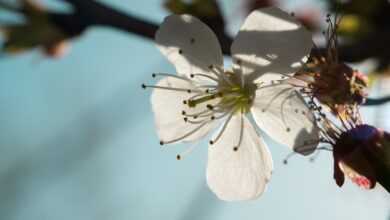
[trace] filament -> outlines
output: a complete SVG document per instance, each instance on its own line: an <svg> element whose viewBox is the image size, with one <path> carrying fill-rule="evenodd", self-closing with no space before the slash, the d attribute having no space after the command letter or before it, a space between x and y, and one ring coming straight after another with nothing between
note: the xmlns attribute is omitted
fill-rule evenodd
<svg viewBox="0 0 390 220"><path fill-rule="evenodd" d="M205 122L201 124L192 130L185 134L179 137L172 140L166 141L160 141L161 146L162 145L166 144L170 144L184 139L188 137L193 134L199 130L209 122Z"/></svg>

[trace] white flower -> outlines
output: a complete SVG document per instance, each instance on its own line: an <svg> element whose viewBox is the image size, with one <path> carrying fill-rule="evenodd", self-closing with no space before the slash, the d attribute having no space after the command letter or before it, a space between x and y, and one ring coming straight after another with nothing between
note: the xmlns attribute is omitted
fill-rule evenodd
<svg viewBox="0 0 390 220"><path fill-rule="evenodd" d="M293 87L281 80L295 72L312 47L311 35L290 16L277 8L266 8L252 13L246 20L231 48L234 64L232 70L224 70L222 52L216 36L206 25L196 18L189 15L172 15L166 18L156 35L156 41L159 49L177 69L177 75L165 74L154 74L154 77L164 76L155 86L143 85L144 88L150 87L154 88L151 99L158 133L162 145L179 142L189 142L198 140L220 125L210 141L207 172L207 182L212 191L222 200L244 200L257 198L264 190L266 183L269 181L273 167L272 159L268 148L248 117L251 113L258 126L272 138L302 154L309 154L314 150L318 142L318 129L315 124L313 115L303 99Z"/></svg>

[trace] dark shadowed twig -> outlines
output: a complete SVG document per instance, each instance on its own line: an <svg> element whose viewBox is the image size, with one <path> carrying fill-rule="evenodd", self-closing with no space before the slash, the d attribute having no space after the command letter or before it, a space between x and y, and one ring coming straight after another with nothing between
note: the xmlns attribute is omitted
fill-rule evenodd
<svg viewBox="0 0 390 220"><path fill-rule="evenodd" d="M139 18L128 13L125 13L94 0L62 0L72 5L74 9L72 13L50 13L52 20L64 31L72 38L79 35L91 26L102 26L114 28L152 40L158 28L159 24ZM379 58L380 62L385 62L384 65L390 60L390 50L383 49L383 45L386 45L390 36L390 31L384 29L383 33L376 33L369 36L358 42L348 45L341 45L339 49L339 56L342 61L351 62L357 62L369 58ZM222 14L219 10L217 15L212 18L208 17L199 18L210 26L217 36L220 42L222 50L225 55L230 55L230 47L232 43L232 39L225 31L225 23ZM370 106L383 104L390 101L390 97L384 97L375 99L371 98L367 99L366 105Z"/></svg>
<svg viewBox="0 0 390 220"><path fill-rule="evenodd" d="M390 96L384 96L386 97L376 98L368 98L365 103L364 105L368 106L372 106L386 104L384 103L390 102Z"/></svg>
<svg viewBox="0 0 390 220"><path fill-rule="evenodd" d="M73 5L75 11L71 14L63 14L53 13L52 16L57 24L72 36L80 33L88 27L96 25L116 28L148 39L154 39L155 33L160 25L131 15L131 14L122 12L113 8L107 6L94 0L63 0ZM232 42L231 37L225 34L224 29L224 22L221 14L220 14L212 19L205 18L201 19L210 26L215 32L221 43L223 54L230 55L230 46Z"/></svg>

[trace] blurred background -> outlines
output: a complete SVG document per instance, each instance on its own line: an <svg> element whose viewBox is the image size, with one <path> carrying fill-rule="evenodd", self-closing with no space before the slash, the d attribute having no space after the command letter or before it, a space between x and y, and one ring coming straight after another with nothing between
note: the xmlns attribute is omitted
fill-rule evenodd
<svg viewBox="0 0 390 220"><path fill-rule="evenodd" d="M369 191L362 190L348 181L341 189L333 181L333 160L330 153L322 152L313 163L307 158L298 156L291 158L286 166L282 161L290 151L267 138L275 165L274 174L265 194L255 201L229 203L218 200L207 187L205 177L207 153L206 142L183 160L176 161L176 154L185 150L186 146L174 145L162 149L157 138L149 100L150 91L141 90L142 82L152 82L152 72L174 72L174 69L158 51L151 40L123 31L95 26L72 38L70 51L64 56L55 59L45 54L39 48L15 55L4 49L0 61L0 219L9 220L55 220L68 219L79 220L170 219L174 220L209 219L223 220L238 219L314 219L318 220L339 219L370 220L390 220L390 197L380 185ZM275 4L289 11L293 11L316 33L325 28L325 15L335 8L350 14L343 28L343 35L352 42L374 35L390 27L390 20L375 18L379 13L373 5L376 1L353 1L354 6L343 7L334 2L309 0L249 1L222 0L218 2L226 23L226 32L234 36L245 16L254 8L269 4ZM159 24L164 17L178 9L176 1L150 0L146 1L124 0L102 0L101 3L137 17ZM370 75L370 97L383 97L390 94L390 77L387 81L387 59L377 56L354 62L355 67ZM390 104L363 107L363 116L366 122L390 130ZM52 10L69 11L71 6L60 0L41 1L42 5ZM0 24L26 19L2 9L0 13ZM345 1L341 4L353 4ZM24 37L30 36L28 31Z"/></svg>

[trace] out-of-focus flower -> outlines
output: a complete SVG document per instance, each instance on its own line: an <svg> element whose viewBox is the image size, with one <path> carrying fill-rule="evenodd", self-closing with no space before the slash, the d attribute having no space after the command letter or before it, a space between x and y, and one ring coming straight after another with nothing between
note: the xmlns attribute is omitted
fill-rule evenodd
<svg viewBox="0 0 390 220"><path fill-rule="evenodd" d="M253 199L261 195L271 175L273 165L271 156L267 147L248 118L251 113L257 125L278 142L290 147L295 151L305 155L314 151L319 141L318 130L312 113L299 93L283 79L290 76L299 68L299 64L308 54L312 46L311 35L291 16L277 8L267 8L253 12L248 16L232 46L233 68L225 70L223 64L223 57L219 43L213 32L198 19L189 15L174 15L167 17L156 34L156 41L159 49L176 68L177 74L154 74L154 77L164 76L155 86L143 84L143 88L154 88L151 99L152 106L155 117L158 135L161 140L160 144L164 145L172 143L197 141L219 126L221 126L214 134L209 144L207 175L207 182L212 191L222 200L242 200ZM179 160L189 151L177 156Z"/></svg>
<svg viewBox="0 0 390 220"><path fill-rule="evenodd" d="M338 33L344 36L353 37L353 38L359 36L364 35L370 32L370 26L367 22L367 21L357 15L353 14L346 14L348 15L343 15L341 19L340 20L338 27Z"/></svg>
<svg viewBox="0 0 390 220"><path fill-rule="evenodd" d="M4 25L0 27L0 31L2 32L4 39L2 50L7 53L16 54L40 47L46 55L54 58L63 56L67 50L64 49L69 47L68 46L67 42L70 37L55 24L52 21L47 11L34 1L28 0L22 0L19 8L14 8L13 12L22 13L26 20L22 23ZM12 9L12 5L6 8L8 9Z"/></svg>
<svg viewBox="0 0 390 220"><path fill-rule="evenodd" d="M343 15L340 22L338 32L343 36L349 37L352 40L357 40L363 38L368 34L372 33L373 34L376 32L381 31L387 26L388 28L388 21L390 17L388 11L390 7L389 1L385 0L372 0L369 5L366 0L354 0L352 1L330 1L330 8L333 12L338 13Z"/></svg>

